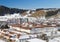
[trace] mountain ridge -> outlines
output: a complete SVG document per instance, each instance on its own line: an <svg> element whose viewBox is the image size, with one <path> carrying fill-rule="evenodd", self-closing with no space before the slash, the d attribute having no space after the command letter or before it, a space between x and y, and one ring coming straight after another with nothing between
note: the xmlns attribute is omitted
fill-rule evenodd
<svg viewBox="0 0 60 42"><path fill-rule="evenodd" d="M41 17L42 13L40 12L45 11L43 12L43 15L45 15L45 17L50 17L50 16L53 16L56 15L58 12L60 12L60 9L59 8L37 8L38 9L32 10L30 9L30 12L28 14L33 14L33 16L39 15L40 14ZM18 13L23 15L23 14L26 15L27 13L26 12L29 11L29 9L18 9L18 8L10 8L10 7L2 6L2 5L0 5L0 16L4 16L5 14L14 14L14 13ZM35 12L34 14L33 12ZM37 14L35 15L35 14ZM45 14L46 14L46 15Z"/></svg>

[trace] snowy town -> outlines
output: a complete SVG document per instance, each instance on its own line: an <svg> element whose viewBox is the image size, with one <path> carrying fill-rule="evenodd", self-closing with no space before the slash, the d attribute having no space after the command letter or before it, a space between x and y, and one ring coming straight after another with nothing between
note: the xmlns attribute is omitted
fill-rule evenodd
<svg viewBox="0 0 60 42"><path fill-rule="evenodd" d="M30 16L33 14L29 14L30 10L26 12L28 14L21 16L23 15L18 14L20 13L15 13L11 15L0 16L0 29L1 27L0 32L0 38L4 40L4 42L60 42L60 18L55 18L57 17L52 18L52 17L48 19L49 18L44 18L46 17L42 14L44 12L40 11L41 12L43 12L39 14L41 14L43 15L37 18L33 16ZM31 12L34 13L34 12L35 11ZM58 11L58 13L59 13L59 12Z"/></svg>
<svg viewBox="0 0 60 42"><path fill-rule="evenodd" d="M0 42L60 42L60 0L0 0Z"/></svg>

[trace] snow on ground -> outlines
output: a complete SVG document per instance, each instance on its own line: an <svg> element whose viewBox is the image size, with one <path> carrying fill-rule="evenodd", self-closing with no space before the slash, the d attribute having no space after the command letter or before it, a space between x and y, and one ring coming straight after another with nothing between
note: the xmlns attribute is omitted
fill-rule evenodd
<svg viewBox="0 0 60 42"><path fill-rule="evenodd" d="M1 39L0 38L0 42L7 42L5 41Z"/></svg>
<svg viewBox="0 0 60 42"><path fill-rule="evenodd" d="M49 42L60 42L60 37L56 37L58 38L50 39Z"/></svg>

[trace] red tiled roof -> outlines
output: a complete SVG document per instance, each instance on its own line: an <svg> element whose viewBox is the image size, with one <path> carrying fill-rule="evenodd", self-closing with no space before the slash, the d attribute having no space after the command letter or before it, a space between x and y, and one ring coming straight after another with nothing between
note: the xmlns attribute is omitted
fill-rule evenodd
<svg viewBox="0 0 60 42"><path fill-rule="evenodd" d="M18 24L12 24L9 26L16 27L20 27L22 25Z"/></svg>
<svg viewBox="0 0 60 42"><path fill-rule="evenodd" d="M33 24L32 22L32 27L29 27L29 23L30 24L29 22L28 26L23 26L20 24L14 24L10 26L22 28L27 30L31 30L33 28L39 28L50 27L57 27L57 24L56 26L48 25L37 24Z"/></svg>

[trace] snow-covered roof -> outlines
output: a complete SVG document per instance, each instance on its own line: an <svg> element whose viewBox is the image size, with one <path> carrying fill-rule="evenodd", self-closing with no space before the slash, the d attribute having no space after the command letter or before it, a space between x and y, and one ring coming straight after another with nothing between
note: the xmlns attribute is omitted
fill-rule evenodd
<svg viewBox="0 0 60 42"><path fill-rule="evenodd" d="M29 35L22 35L22 37L21 35L19 39L24 39L29 38Z"/></svg>
<svg viewBox="0 0 60 42"><path fill-rule="evenodd" d="M28 42L46 42L46 41L39 39L36 38L28 40Z"/></svg>
<svg viewBox="0 0 60 42"><path fill-rule="evenodd" d="M0 16L0 20L1 18L5 19L4 18L8 19L15 18L20 18L22 16L18 13L14 13L14 14L2 16Z"/></svg>
<svg viewBox="0 0 60 42"><path fill-rule="evenodd" d="M7 21L7 19L0 19L0 21Z"/></svg>
<svg viewBox="0 0 60 42"><path fill-rule="evenodd" d="M0 21L7 21L7 18L4 16L0 16Z"/></svg>
<svg viewBox="0 0 60 42"><path fill-rule="evenodd" d="M30 10L29 10L25 13L28 13L29 15Z"/></svg>

